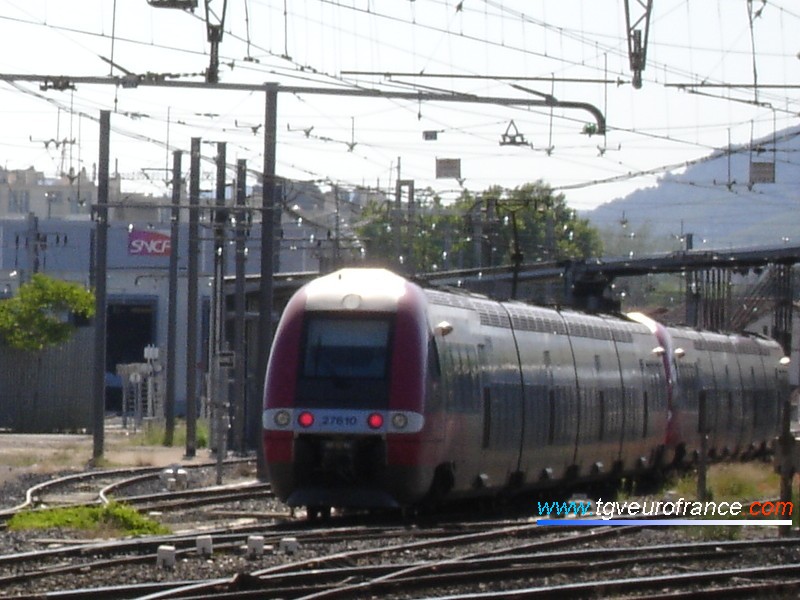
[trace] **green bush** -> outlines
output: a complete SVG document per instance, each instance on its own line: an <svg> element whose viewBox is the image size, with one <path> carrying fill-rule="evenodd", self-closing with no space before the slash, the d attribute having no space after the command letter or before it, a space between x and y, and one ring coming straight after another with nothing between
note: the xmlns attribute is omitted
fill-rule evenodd
<svg viewBox="0 0 800 600"><path fill-rule="evenodd" d="M69 318L70 313L87 319L94 315L94 294L75 283L54 279L40 273L35 273L30 281L21 285L16 296L0 303L0 336L10 347L26 351L39 351L46 347L67 341L75 328Z"/></svg>

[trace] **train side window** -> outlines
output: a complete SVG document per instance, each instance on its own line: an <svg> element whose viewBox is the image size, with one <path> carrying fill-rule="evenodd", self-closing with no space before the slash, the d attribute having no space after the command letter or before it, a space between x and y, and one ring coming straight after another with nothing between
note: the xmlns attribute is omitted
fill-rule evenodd
<svg viewBox="0 0 800 600"><path fill-rule="evenodd" d="M645 390L643 394L643 418L642 437L646 438L648 433L649 413L648 392Z"/></svg>
<svg viewBox="0 0 800 600"><path fill-rule="evenodd" d="M707 403L707 391L704 389L699 392L698 401L698 433L705 436L708 432L707 417L707 411L706 407Z"/></svg>
<svg viewBox="0 0 800 600"><path fill-rule="evenodd" d="M599 414L598 423L598 440L603 440L604 436L606 414L605 416L605 393L601 389L598 393Z"/></svg>
<svg viewBox="0 0 800 600"><path fill-rule="evenodd" d="M472 367L467 347L460 353L461 363L461 368L460 372L461 378L461 382L460 389L462 410L466 412L470 412L472 401L472 385L471 387Z"/></svg>
<svg viewBox="0 0 800 600"><path fill-rule="evenodd" d="M729 423L732 423L734 419L734 395L732 391L727 392L728 399L727 397L728 403L728 419Z"/></svg>
<svg viewBox="0 0 800 600"><path fill-rule="evenodd" d="M463 398L463 370L461 352L459 347L455 345L450 345L451 359L452 389L452 393L453 409L460 412L462 410Z"/></svg>
<svg viewBox="0 0 800 600"><path fill-rule="evenodd" d="M490 388L487 387L483 389L483 425L482 448L489 448L491 435L491 392Z"/></svg>
<svg viewBox="0 0 800 600"><path fill-rule="evenodd" d="M441 368L437 344L434 338L430 338L428 346L428 373L432 378L439 379L442 373Z"/></svg>
<svg viewBox="0 0 800 600"><path fill-rule="evenodd" d="M475 411L480 410L480 370L478 353L475 347L469 347L467 352L469 369L467 383L468 381L470 396L470 410Z"/></svg>
<svg viewBox="0 0 800 600"><path fill-rule="evenodd" d="M428 349L426 385L426 406L429 411L437 411L442 410L444 402L445 381L443 381L441 368L435 340L432 337L429 342Z"/></svg>
<svg viewBox="0 0 800 600"><path fill-rule="evenodd" d="M759 407L756 399L763 397L763 390L756 389L753 398L753 427L754 431L758 431L759 422L758 421Z"/></svg>

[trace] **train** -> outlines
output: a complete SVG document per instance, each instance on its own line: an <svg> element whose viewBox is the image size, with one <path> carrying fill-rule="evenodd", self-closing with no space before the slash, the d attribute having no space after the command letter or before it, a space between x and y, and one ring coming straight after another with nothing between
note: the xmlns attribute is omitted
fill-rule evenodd
<svg viewBox="0 0 800 600"><path fill-rule="evenodd" d="M778 342L756 334L730 334L664 325L642 314L600 314L493 299L458 289L424 287L386 269L345 268L306 283L290 299L277 326L265 377L262 421L264 457L273 492L290 506L304 506L317 515L334 508L402 508L466 498L510 494L562 486L637 478L700 457L748 456L769 450L777 436L782 402L788 393L787 358Z"/></svg>

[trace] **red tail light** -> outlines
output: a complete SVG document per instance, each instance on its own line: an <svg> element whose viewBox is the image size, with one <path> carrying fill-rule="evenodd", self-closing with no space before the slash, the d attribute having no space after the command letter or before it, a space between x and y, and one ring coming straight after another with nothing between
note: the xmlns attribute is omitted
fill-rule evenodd
<svg viewBox="0 0 800 600"><path fill-rule="evenodd" d="M384 420L383 416L378 413L373 413L368 416L367 421L368 426L373 429L379 429L383 426Z"/></svg>
<svg viewBox="0 0 800 600"><path fill-rule="evenodd" d="M314 418L313 414L307 411L303 411L298 417L298 424L303 427L307 428L313 425L315 419Z"/></svg>

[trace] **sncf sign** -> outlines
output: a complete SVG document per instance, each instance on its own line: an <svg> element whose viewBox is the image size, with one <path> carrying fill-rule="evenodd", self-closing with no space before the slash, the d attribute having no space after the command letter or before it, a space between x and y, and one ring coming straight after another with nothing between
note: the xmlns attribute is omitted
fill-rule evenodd
<svg viewBox="0 0 800 600"><path fill-rule="evenodd" d="M171 252L171 244L170 235L162 232L145 230L147 231L131 231L128 235L128 255L157 256L169 256Z"/></svg>

